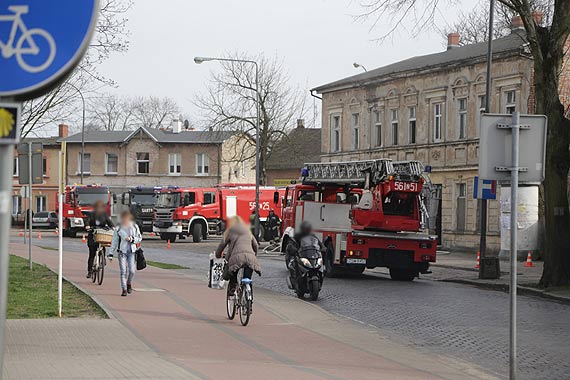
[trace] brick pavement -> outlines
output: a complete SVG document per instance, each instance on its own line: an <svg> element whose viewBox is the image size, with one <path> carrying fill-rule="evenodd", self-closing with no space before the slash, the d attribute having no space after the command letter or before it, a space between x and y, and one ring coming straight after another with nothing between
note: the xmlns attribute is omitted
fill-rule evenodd
<svg viewBox="0 0 570 380"><path fill-rule="evenodd" d="M224 293L210 290L198 278L171 271L150 268L138 274L135 284L135 294L126 298L119 297L116 263L112 264L102 288L91 284L84 279L85 254L65 253L65 275L85 289L110 311L112 315L162 357L181 366L199 378L218 379L230 376L236 379L338 379L388 379L392 380L467 379L495 379L468 363L438 355L421 354L412 348L389 342L379 331L334 316L311 304L260 289L256 293L255 312L250 326L243 328L235 321L228 321L225 317ZM35 260L54 268L57 261L57 252L36 248L34 252ZM12 253L26 255L25 247L20 244L11 244Z"/></svg>

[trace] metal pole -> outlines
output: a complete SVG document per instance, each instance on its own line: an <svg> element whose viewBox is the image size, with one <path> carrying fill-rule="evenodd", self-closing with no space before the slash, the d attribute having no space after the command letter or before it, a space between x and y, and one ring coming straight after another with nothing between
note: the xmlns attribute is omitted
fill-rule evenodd
<svg viewBox="0 0 570 380"><path fill-rule="evenodd" d="M257 115L256 128L256 189L256 206L255 210L256 214L255 223L255 235L257 239L259 237L260 227L260 216L259 212L260 192L261 171L260 164L260 104L259 81L259 67L257 63L258 62L254 62L255 66L256 78L256 111Z"/></svg>
<svg viewBox="0 0 570 380"><path fill-rule="evenodd" d="M518 193L519 171L519 146L520 124L520 112L514 112L512 120L512 156L511 179L511 215L510 228L511 232L510 239L510 346L509 354L510 380L516 380L517 374L517 271L518 229Z"/></svg>
<svg viewBox="0 0 570 380"><path fill-rule="evenodd" d="M9 268L9 246L11 222L10 202L12 189L12 178L14 145L0 145L0 380L3 378L2 373L4 352L5 332L4 328L6 319L7 299L7 295Z"/></svg>
<svg viewBox="0 0 570 380"><path fill-rule="evenodd" d="M28 172L29 188L28 201L29 205L28 210L28 224L29 238L28 242L29 266L30 271L33 269L32 254L32 205L33 201L32 196L32 185L33 181L32 168L32 144L31 140L28 144Z"/></svg>
<svg viewBox="0 0 570 380"><path fill-rule="evenodd" d="M63 154L60 150L59 155L59 171L58 212L58 227L59 231L58 236L59 264L58 262L58 315L61 319L62 315L62 291L63 277L62 273L63 269L63 205L63 190L62 186L63 170Z"/></svg>
<svg viewBox="0 0 570 380"><path fill-rule="evenodd" d="M81 157L80 164L81 166L80 171L81 169L80 178L80 184L84 184L84 164L85 142L85 116L86 108L85 101L84 97L82 93L76 86L72 85L71 85L78 93L80 96L82 100L82 108L83 106L82 115L82 125L81 148Z"/></svg>
<svg viewBox="0 0 570 380"><path fill-rule="evenodd" d="M490 0L489 26L488 45L487 57L486 88L485 111L486 113L490 113L491 86L492 74L491 76L493 58L492 51L493 47L494 25L494 16L495 0ZM480 250L480 256L482 260L486 258L487 248L487 232L488 228L487 223L488 202L487 199L481 199L481 220L480 224L481 228L480 243L479 252ZM480 265L479 274L479 278L486 278L485 273L486 265Z"/></svg>

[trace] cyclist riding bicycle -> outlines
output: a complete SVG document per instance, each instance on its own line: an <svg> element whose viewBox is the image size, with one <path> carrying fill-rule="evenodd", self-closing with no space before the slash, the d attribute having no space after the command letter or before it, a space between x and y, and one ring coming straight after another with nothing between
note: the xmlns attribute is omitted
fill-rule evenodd
<svg viewBox="0 0 570 380"><path fill-rule="evenodd" d="M114 227L114 225L108 216L106 212L105 204L100 199L93 204L93 213L87 218L86 227L88 234L87 245L89 249L88 268L87 278L91 278L94 259L97 252L98 245L95 240L94 234L96 229L110 229Z"/></svg>
<svg viewBox="0 0 570 380"><path fill-rule="evenodd" d="M224 279L229 280L228 295L234 294L236 288L238 271L242 268L244 269L244 278L252 279L253 271L261 275L261 266L256 258L258 247L257 241L239 216L229 218L228 227L224 235L224 239L220 243L216 250L216 257L220 258L227 246L225 256L227 264L224 270Z"/></svg>

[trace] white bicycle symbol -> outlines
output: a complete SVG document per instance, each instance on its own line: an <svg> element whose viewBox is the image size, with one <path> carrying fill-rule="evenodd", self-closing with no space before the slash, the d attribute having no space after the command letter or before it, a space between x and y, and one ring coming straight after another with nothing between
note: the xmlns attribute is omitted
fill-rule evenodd
<svg viewBox="0 0 570 380"><path fill-rule="evenodd" d="M34 73L42 72L52 64L56 54L56 45L54 39L46 30L37 28L29 30L22 19L22 15L26 14L30 11L28 6L9 6L8 10L14 13L10 15L0 15L0 22L13 22L8 42L4 43L0 40L0 48L3 59L8 59L15 55L17 61L20 67L27 72ZM41 42L38 38L43 38L47 43L49 50L49 54L44 62L38 65L26 63L25 57L36 56L41 52L36 41ZM14 46L18 30L22 33ZM26 42L27 46L23 46Z"/></svg>

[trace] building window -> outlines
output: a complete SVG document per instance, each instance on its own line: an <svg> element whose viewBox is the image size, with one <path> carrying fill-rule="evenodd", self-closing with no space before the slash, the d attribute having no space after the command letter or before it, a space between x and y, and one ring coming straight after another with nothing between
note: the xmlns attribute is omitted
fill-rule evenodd
<svg viewBox="0 0 570 380"><path fill-rule="evenodd" d="M170 154L169 155L169 175L180 175L181 173L181 154L179 153L172 153Z"/></svg>
<svg viewBox="0 0 570 380"><path fill-rule="evenodd" d="M507 91L505 94L505 113L509 114L513 114L516 110L516 93L513 89L513 91Z"/></svg>
<svg viewBox="0 0 570 380"><path fill-rule="evenodd" d="M84 159L82 160L81 157L81 151L78 156L78 165L79 171L78 169L78 174L81 174L83 171L83 174L90 174L91 172L91 167L90 162L91 154L89 153L85 153L84 155ZM83 169L82 166L82 161L83 161Z"/></svg>
<svg viewBox="0 0 570 380"><path fill-rule="evenodd" d="M391 125L392 145L395 145L394 146L398 145L398 111L399 110L395 109L391 111Z"/></svg>
<svg viewBox="0 0 570 380"><path fill-rule="evenodd" d="M379 147L383 146L382 145L382 122L383 114L381 111L378 111L374 112L374 146Z"/></svg>
<svg viewBox="0 0 570 380"><path fill-rule="evenodd" d="M41 196L36 196L36 212L43 212L47 210L47 197L44 195L39 195Z"/></svg>
<svg viewBox="0 0 570 380"><path fill-rule="evenodd" d="M416 108L416 106L409 107L409 121L408 119L409 125L409 144L416 144L417 125L416 114Z"/></svg>
<svg viewBox="0 0 570 380"><path fill-rule="evenodd" d="M47 158L45 157L43 157L42 162L42 166L43 174L42 172L43 177L47 177Z"/></svg>
<svg viewBox="0 0 570 380"><path fill-rule="evenodd" d="M136 152L137 168L137 174L149 174L150 172L150 156L148 152L138 152L137 154Z"/></svg>
<svg viewBox="0 0 570 380"><path fill-rule="evenodd" d="M478 97L479 101L479 113L481 114L487 112L486 107L486 95L481 95Z"/></svg>
<svg viewBox="0 0 570 380"><path fill-rule="evenodd" d="M463 99L459 99L458 104L459 117L458 124L458 138L461 139L465 139L467 134L467 119L468 121L467 112L467 99L465 98Z"/></svg>
<svg viewBox="0 0 570 380"><path fill-rule="evenodd" d="M108 174L117 174L118 172L118 154L108 153L106 155L105 169L105 173Z"/></svg>
<svg viewBox="0 0 570 380"><path fill-rule="evenodd" d="M16 195L17 196L12 196L12 215L18 215L22 213L22 199L21 197Z"/></svg>
<svg viewBox="0 0 570 380"><path fill-rule="evenodd" d="M442 141L443 137L443 103L435 103L434 106L434 141L437 142Z"/></svg>
<svg viewBox="0 0 570 380"><path fill-rule="evenodd" d="M207 155L203 153L201 153L196 155L196 174L199 175L208 175L209 171L209 159Z"/></svg>
<svg viewBox="0 0 570 380"><path fill-rule="evenodd" d="M359 129L360 115L357 113L353 113L355 114L352 114L352 149L354 150L358 150L359 148Z"/></svg>
<svg viewBox="0 0 570 380"><path fill-rule="evenodd" d="M13 172L13 176L15 177L19 176L19 161L18 157L15 157L14 159Z"/></svg>
<svg viewBox="0 0 570 380"><path fill-rule="evenodd" d="M456 213L457 221L456 219L457 228L456 228L458 232L464 232L466 225L466 208L467 204L466 199L467 188L465 183L457 184L457 203L456 201L457 208Z"/></svg>
<svg viewBox="0 0 570 380"><path fill-rule="evenodd" d="M332 117L331 122L331 148L332 152L340 152L341 150L341 119L340 115L337 115Z"/></svg>

